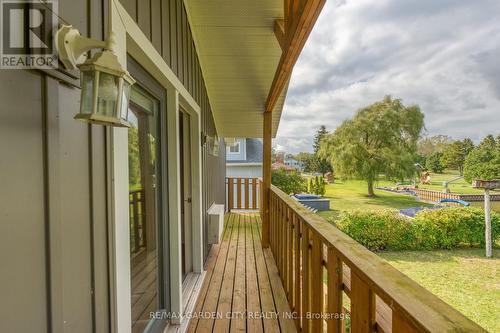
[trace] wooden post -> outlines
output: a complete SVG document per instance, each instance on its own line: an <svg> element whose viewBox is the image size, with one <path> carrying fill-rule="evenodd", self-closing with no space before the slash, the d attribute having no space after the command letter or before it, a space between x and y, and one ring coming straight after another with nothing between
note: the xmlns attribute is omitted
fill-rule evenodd
<svg viewBox="0 0 500 333"><path fill-rule="evenodd" d="M485 221L485 239L486 257L492 257L492 250L491 227L491 206L490 189L500 189L500 179L496 179L494 180L473 180L472 185L473 188L483 188L485 192L484 197Z"/></svg>
<svg viewBox="0 0 500 333"><path fill-rule="evenodd" d="M485 218L485 239L486 257L490 258L491 256L492 258L492 248L491 227L491 215L490 217L491 209L490 196L490 192L488 188L485 188L484 200Z"/></svg>
<svg viewBox="0 0 500 333"><path fill-rule="evenodd" d="M263 181L261 190L262 200L262 210L263 214L262 219L262 247L265 248L269 247L270 210L269 212L270 202L271 171L271 159L272 137L272 112L264 112L263 129Z"/></svg>

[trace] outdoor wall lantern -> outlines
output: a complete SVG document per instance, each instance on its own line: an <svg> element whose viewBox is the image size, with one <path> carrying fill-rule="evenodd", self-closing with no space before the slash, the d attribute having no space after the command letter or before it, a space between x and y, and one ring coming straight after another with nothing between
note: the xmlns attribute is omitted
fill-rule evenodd
<svg viewBox="0 0 500 333"><path fill-rule="evenodd" d="M108 38L104 41L87 38L80 35L79 31L71 26L61 26L56 35L56 43L60 60L66 68L71 70L76 68L80 69L81 94L80 111L74 118L89 123L120 127L130 127L128 120L128 109L131 87L135 82L126 69L121 65L115 52L116 44L114 33L110 32ZM97 53L91 58L86 60L87 52L95 48L100 48L104 50Z"/></svg>

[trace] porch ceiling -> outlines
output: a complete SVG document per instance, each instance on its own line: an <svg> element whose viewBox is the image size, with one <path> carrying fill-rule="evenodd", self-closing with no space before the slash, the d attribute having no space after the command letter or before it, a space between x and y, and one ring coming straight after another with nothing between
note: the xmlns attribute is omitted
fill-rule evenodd
<svg viewBox="0 0 500 333"><path fill-rule="evenodd" d="M281 54L281 49L274 33L274 19L283 17L284 5L282 0L238 0L234 1L222 0L184 0L187 10L215 121L219 135L223 137L262 137L263 115L265 104ZM285 88L273 112L273 138L277 131L286 93Z"/></svg>

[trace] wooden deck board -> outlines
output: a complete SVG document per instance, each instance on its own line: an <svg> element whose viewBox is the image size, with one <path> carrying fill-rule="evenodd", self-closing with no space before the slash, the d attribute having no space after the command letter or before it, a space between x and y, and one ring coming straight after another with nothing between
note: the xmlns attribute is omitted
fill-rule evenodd
<svg viewBox="0 0 500 333"><path fill-rule="evenodd" d="M229 240L231 236L234 222L234 215L230 215L228 220L226 232L224 234L222 243L220 247L219 252L215 266L202 310L202 313L216 313L218 304L219 298L223 277L226 262L229 243ZM214 316L203 316L199 318L196 332L211 332L213 328Z"/></svg>
<svg viewBox="0 0 500 333"><path fill-rule="evenodd" d="M236 263L234 285L232 304L231 311L234 313L244 313L246 310L246 280L245 276L246 262L245 258L246 248L246 240L245 242L247 226L244 218L240 217L239 231L238 236L238 242L236 256ZM231 323L230 332L246 332L246 322L244 316L236 316L231 319Z"/></svg>
<svg viewBox="0 0 500 333"><path fill-rule="evenodd" d="M222 242L213 248L206 265L207 274L194 309L195 313L189 324L188 332L296 332L293 320L289 318L284 318L282 314L290 311L284 290L277 272L275 261L271 253L261 248L260 218L257 214L237 213L226 214L226 224ZM215 313L216 317L206 316L211 312ZM276 313L281 314L277 318Z"/></svg>

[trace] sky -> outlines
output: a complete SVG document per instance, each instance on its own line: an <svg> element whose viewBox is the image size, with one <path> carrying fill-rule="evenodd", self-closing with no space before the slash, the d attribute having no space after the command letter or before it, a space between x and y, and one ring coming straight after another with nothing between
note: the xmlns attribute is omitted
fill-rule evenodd
<svg viewBox="0 0 500 333"><path fill-rule="evenodd" d="M274 143L276 149L292 153L311 151L314 132L323 124L331 132L345 120L351 118L357 110L389 95L401 99L405 105L418 104L425 116L425 135L445 134L457 139L467 137L477 142L488 133L500 134L500 0L328 0L294 68L277 136Z"/></svg>

